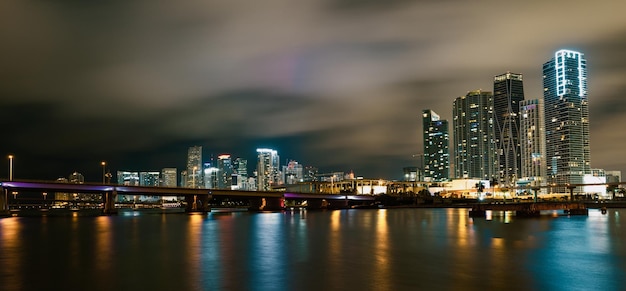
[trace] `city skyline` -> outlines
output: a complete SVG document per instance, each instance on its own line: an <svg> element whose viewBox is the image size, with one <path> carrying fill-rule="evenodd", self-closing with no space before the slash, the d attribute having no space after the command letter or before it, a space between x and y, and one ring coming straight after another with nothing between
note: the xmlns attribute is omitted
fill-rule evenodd
<svg viewBox="0 0 626 291"><path fill-rule="evenodd" d="M509 71L523 74L525 99L543 98L541 65L561 48L583 52L589 63L589 96L591 167L626 172L626 155L618 142L626 138L618 125L625 124L623 92L626 73L625 43L621 37L626 29L620 13L626 4L607 0L596 3L549 2L499 3L480 5L460 1L456 3L414 3L399 1L383 4L304 1L297 7L269 0L261 10L234 4L196 3L128 4L112 3L90 4L15 2L3 2L0 17L4 24L0 34L7 45L0 48L0 57L4 65L0 90L0 119L5 128L0 144L0 153L14 155L15 178L55 179L78 170L89 181L100 181L103 160L111 170L159 170L168 167L184 170L187 147L201 144L211 154L229 153L255 162L254 148L265 147L276 149L284 157L320 168L320 172L353 170L359 176L401 179L403 166L417 166L423 146L420 130L421 111L427 107L451 122L451 102L471 90L493 88L493 76ZM8 162L5 158L0 177L8 177Z"/></svg>

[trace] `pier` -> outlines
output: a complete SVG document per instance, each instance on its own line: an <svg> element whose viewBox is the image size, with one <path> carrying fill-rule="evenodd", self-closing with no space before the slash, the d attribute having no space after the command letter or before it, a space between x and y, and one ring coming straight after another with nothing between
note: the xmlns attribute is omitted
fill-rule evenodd
<svg viewBox="0 0 626 291"><path fill-rule="evenodd" d="M540 215L540 211L558 210L562 210L571 215L588 215L588 210L585 204L581 202L533 202L531 203L528 202L524 203L481 203L473 205L469 213L469 217L485 217L488 210L493 211L515 211L517 216L534 217Z"/></svg>

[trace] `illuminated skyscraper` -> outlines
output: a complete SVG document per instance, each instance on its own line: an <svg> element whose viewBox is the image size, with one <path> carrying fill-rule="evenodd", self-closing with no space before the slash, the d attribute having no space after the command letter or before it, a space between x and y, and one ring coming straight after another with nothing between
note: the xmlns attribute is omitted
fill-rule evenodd
<svg viewBox="0 0 626 291"><path fill-rule="evenodd" d="M424 148L423 165L420 165L420 169L423 166L425 181L441 181L448 180L450 175L449 139L448 120L441 120L438 114L431 110L423 110L423 138Z"/></svg>
<svg viewBox="0 0 626 291"><path fill-rule="evenodd" d="M543 99L536 99L532 100L524 100L520 102L520 138L522 162L521 167L521 178L533 186L540 186L546 184L546 158L545 135L544 106Z"/></svg>
<svg viewBox="0 0 626 291"><path fill-rule="evenodd" d="M279 157L277 151L270 149L257 149L257 158L258 156L257 165L257 191L270 191L274 185L278 185L280 180Z"/></svg>
<svg viewBox="0 0 626 291"><path fill-rule="evenodd" d="M560 50L555 53L554 57L543 65L543 75L546 129L546 145L548 177L551 183L564 184L583 184L585 174L591 174L590 163L589 124L589 115L587 91L587 74L586 61L582 53L569 50ZM558 192L567 192L566 188L558 188ZM579 192L583 191L582 187L577 187L575 191Z"/></svg>
<svg viewBox="0 0 626 291"><path fill-rule="evenodd" d="M192 188L199 188L203 181L202 176L202 146L193 146L188 149L187 166L187 170L186 183L187 187Z"/></svg>
<svg viewBox="0 0 626 291"><path fill-rule="evenodd" d="M231 189L232 183L233 166L232 165L231 156L228 154L218 155L217 165L218 171L218 189Z"/></svg>
<svg viewBox="0 0 626 291"><path fill-rule="evenodd" d="M479 90L468 92L466 96L462 96L455 99L453 108L454 128L454 169L456 178L492 179L497 173L497 157L495 149L494 127L493 116L493 96L491 92Z"/></svg>
<svg viewBox="0 0 626 291"><path fill-rule="evenodd" d="M512 186L520 176L521 155L519 138L520 128L520 120L518 115L520 110L520 102L524 100L523 79L521 74L507 73L500 75L494 77L494 94L493 98L494 102L495 139L497 150L499 179L503 185Z"/></svg>

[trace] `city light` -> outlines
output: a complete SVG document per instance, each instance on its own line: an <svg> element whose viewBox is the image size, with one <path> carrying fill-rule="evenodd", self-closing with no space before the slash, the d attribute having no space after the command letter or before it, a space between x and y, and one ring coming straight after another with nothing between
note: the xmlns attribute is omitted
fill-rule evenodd
<svg viewBox="0 0 626 291"><path fill-rule="evenodd" d="M102 168L102 184L105 184L106 174L106 162L104 161L101 162Z"/></svg>

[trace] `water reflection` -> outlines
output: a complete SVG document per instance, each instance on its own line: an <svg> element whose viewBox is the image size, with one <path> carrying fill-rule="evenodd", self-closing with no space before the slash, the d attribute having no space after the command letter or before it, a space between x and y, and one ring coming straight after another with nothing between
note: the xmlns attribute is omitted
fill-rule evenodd
<svg viewBox="0 0 626 291"><path fill-rule="evenodd" d="M20 218L16 217L12 217L10 218L0 218L0 272L2 280L1 286L5 286L8 290L18 290L20 287L23 280L21 269L23 250L20 246L20 241L21 227Z"/></svg>
<svg viewBox="0 0 626 291"><path fill-rule="evenodd" d="M85 217L11 218L0 219L0 290L50 290L52 285L85 290L266 290L499 290L503 289L524 290L621 290L626 261L626 231L621 225L624 210L612 210L603 215L598 211L590 211L589 216L553 216L548 213L538 218L520 218L513 215L495 213L491 220L468 217L467 209L394 209L390 210L349 210L276 213L214 213L207 215L190 215ZM28 274L37 274L36 280Z"/></svg>

